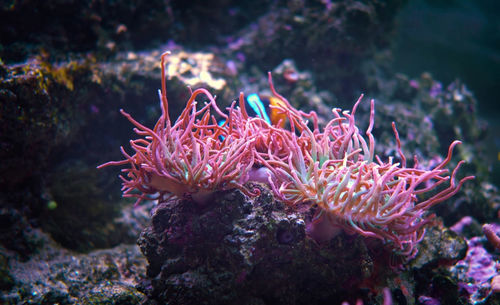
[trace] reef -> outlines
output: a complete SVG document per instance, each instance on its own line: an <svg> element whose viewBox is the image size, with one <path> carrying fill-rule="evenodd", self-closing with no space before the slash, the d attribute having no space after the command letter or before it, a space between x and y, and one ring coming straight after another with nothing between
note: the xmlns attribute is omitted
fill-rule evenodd
<svg viewBox="0 0 500 305"><path fill-rule="evenodd" d="M367 304L381 301L381 296L374 292L388 285L399 304L414 304L416 276L436 265L440 261L455 262L464 258L467 247L464 240L452 232L442 227L433 229L426 235L416 259L412 264L413 272L396 271L401 261L377 243L360 236L341 234L323 245L306 236L307 213L290 212L284 205L274 199L270 190L262 185L258 185L262 194L251 201L239 191L218 192L215 200L205 207L201 207L194 202L185 200L165 202L154 208L151 224L144 230L137 243L148 260L147 278L138 288L148 296L147 305L168 302L172 304L233 304L238 301L245 304L339 304L341 300L350 301L361 299Z"/></svg>
<svg viewBox="0 0 500 305"><path fill-rule="evenodd" d="M393 304L497 304L499 299L498 269L499 251L491 241L500 233L497 226L500 198L492 181L486 141L490 128L478 115L475 94L460 80L445 85L427 72L418 77L397 74L388 66L395 16L406 1L259 1L237 5L219 1L185 3L180 1L62 3L56 2L14 1L0 5L0 98L4 104L0 112L0 251L0 303L73 304L304 304L343 303L386 304L388 291ZM290 106L306 113L315 110L320 131L332 117L331 108L351 109L360 93L366 94L356 111L356 126L364 133L371 124L370 99L375 99L372 134L376 141L373 149L383 161L394 155L394 163L401 162L391 122L396 122L401 149L410 167L416 154L423 169L430 170L443 161L453 140L463 141L454 150L446 168L453 169L464 159L455 181L474 174L453 197L432 207L423 216L437 215L424 226L426 233L414 246L415 256L407 255L391 242L342 231L327 241L311 237L311 222L316 212L305 204L292 207L267 181L239 180L236 189L223 183L209 196L166 196L155 203L146 195L141 206L134 209L132 199L120 197L116 168L95 169L101 163L122 158L118 147L138 137L118 110L122 108L144 126L152 129L163 111L156 92L161 86L161 53L171 50L166 66L170 118L174 121L181 114L192 92L205 87L223 111L242 93L273 96L266 74L270 70L276 91L287 97ZM489 239L484 235L481 225L491 222ZM446 189L437 187L430 197ZM199 95L198 107L207 101Z"/></svg>
<svg viewBox="0 0 500 305"><path fill-rule="evenodd" d="M93 251L87 254L78 254L62 248L53 242L50 237L38 230L33 230L33 236L40 244L36 254L32 255L29 261L19 261L13 252L2 252L0 269L2 274L2 304L17 304L21 303L36 304L138 304L144 296L136 290L135 286L145 271L145 259L134 245L121 245L114 248Z"/></svg>

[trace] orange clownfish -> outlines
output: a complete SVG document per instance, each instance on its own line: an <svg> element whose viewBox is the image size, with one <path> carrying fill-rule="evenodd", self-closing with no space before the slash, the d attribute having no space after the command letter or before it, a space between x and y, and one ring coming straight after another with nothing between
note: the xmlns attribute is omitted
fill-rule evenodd
<svg viewBox="0 0 500 305"><path fill-rule="evenodd" d="M251 116L259 117L266 121L268 124L283 128L286 122L286 115L278 110L269 106L276 106L283 105L283 102L279 99L273 96L259 95L254 93L247 96L245 104L248 114Z"/></svg>

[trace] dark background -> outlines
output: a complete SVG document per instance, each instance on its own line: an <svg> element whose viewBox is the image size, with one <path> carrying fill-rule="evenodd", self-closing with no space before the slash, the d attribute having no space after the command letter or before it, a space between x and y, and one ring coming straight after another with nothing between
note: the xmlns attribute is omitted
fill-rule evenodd
<svg viewBox="0 0 500 305"><path fill-rule="evenodd" d="M440 0L434 1L410 0L399 14L397 21L397 37L394 47L394 70L407 74L413 78L418 78L422 72L427 71L446 86L457 78L463 81L478 99L478 109L481 116L488 121L490 127L489 138L485 143L492 166L492 182L500 186L500 100L498 91L500 87L500 1L490 0L471 1L463 0Z"/></svg>

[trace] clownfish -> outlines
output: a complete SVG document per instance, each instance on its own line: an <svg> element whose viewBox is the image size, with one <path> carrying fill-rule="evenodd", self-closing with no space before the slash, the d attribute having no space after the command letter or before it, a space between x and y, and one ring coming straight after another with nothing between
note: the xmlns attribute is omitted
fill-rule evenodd
<svg viewBox="0 0 500 305"><path fill-rule="evenodd" d="M286 115L282 113L277 109L270 107L270 105L273 106L283 105L283 102L279 99L275 97L271 97L266 95L260 95L256 93L252 93L246 97L245 104L245 108L249 116L258 117L266 121L269 125L273 125L284 129L286 122ZM221 127L225 122L225 120L220 120L217 124Z"/></svg>
<svg viewBox="0 0 500 305"><path fill-rule="evenodd" d="M282 113L277 109L271 107L269 106L274 106L283 105L282 101L276 97L256 94L257 93L253 93L248 95L245 102L245 106L248 114L251 116L259 117L264 120L270 125L272 125L283 128L286 122L286 115Z"/></svg>

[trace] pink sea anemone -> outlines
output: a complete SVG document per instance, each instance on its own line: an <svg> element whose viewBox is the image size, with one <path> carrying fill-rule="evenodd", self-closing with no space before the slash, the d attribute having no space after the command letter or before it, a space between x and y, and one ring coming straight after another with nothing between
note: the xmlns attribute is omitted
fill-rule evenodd
<svg viewBox="0 0 500 305"><path fill-rule="evenodd" d="M318 209L313 222L333 233L332 227L341 228L350 233L356 233L388 242L402 254L411 255L416 253L415 244L420 241L424 233L423 226L433 217L426 215L428 209L456 194L464 182L473 178L471 175L456 182L457 170L464 161L460 161L450 176L444 167L451 161L453 148L461 142L455 141L450 145L447 157L433 169L427 170L419 169L417 158L413 167L406 167L406 159L401 150L399 135L393 122L392 126L396 137L397 147L401 163L394 162L392 156L386 163L374 154L374 138L371 133L374 123L374 100L371 101L370 121L366 134L368 141L364 138L355 124L355 112L362 98L358 99L351 113L345 111L341 114L338 109L333 109L334 117L322 130L313 119L312 130L306 119L316 117L310 114L306 116L301 112L293 108L287 100L276 93L270 81L273 92L283 100L281 111L287 115L291 125L290 130L275 130L276 133L287 133L289 140L287 144L288 156L281 156L268 152L257 153L255 162L263 164L273 173L268 181L277 197L292 206L307 202ZM448 180L450 185L433 196L426 195ZM317 229L313 227L311 231L319 234Z"/></svg>
<svg viewBox="0 0 500 305"><path fill-rule="evenodd" d="M276 197L284 202L291 208L306 204L316 211L309 231L316 236L332 236L318 231L337 232L341 230L383 240L402 254L413 255L417 252L415 246L424 235L424 226L432 218L426 213L430 208L456 194L464 182L474 177L470 176L457 180L457 171L463 161L459 162L450 175L445 167L451 160L453 148L461 142L455 141L450 145L447 157L433 168L428 170L418 168L418 161L415 157L414 167L407 167L397 130L393 122L400 162L394 162L393 156L383 162L374 152L375 140L371 132L374 125L374 100L371 105L369 126L364 136L356 125L355 114L362 97L355 104L351 112L332 109L333 119L321 129L315 112L306 113L296 109L283 97L276 92L269 73L269 83L274 96L281 101L271 107L287 120L287 124L272 125L257 117L249 117L245 110L243 94L239 96L239 108L234 101L225 112L219 109L212 95L206 89L197 89L192 92L184 110L173 125L169 118L164 66L167 53L161 56L162 76L162 88L160 92L162 114L153 129L144 126L121 109L122 114L136 127L135 131L141 138L129 142L135 153L131 155L121 148L125 160L105 163L98 168L113 165L130 165L122 170L123 196L138 198L136 204L145 199L156 199L163 201L173 198L190 198L201 204L206 203L214 191L236 188L251 197L259 192L249 189L245 184L248 180L267 181ZM197 100L203 95L208 100L199 108ZM440 191L432 195L428 195L439 187Z"/></svg>
<svg viewBox="0 0 500 305"><path fill-rule="evenodd" d="M135 131L141 138L129 142L136 154L130 156L122 146L121 150L126 160L109 162L99 166L99 168L114 165L130 165L130 167L122 170L126 175L120 176L123 182L123 193L125 197L137 197L136 205L144 199L158 199L164 201L172 197L183 198L189 197L200 203L205 203L214 191L237 188L249 196L254 194L242 185L248 178L248 173L254 162L253 144L254 140L243 136L245 127L241 112L232 105L227 114L219 109L213 96L205 89L198 89L193 92L180 116L172 126L170 119L166 94L165 71L165 58L169 55L168 51L161 56L162 76L162 89L160 93L162 109L162 114L155 126L151 129L139 123L123 110L119 110L135 127ZM204 95L209 101L198 108L196 99ZM219 126L216 116L223 119L225 123Z"/></svg>

